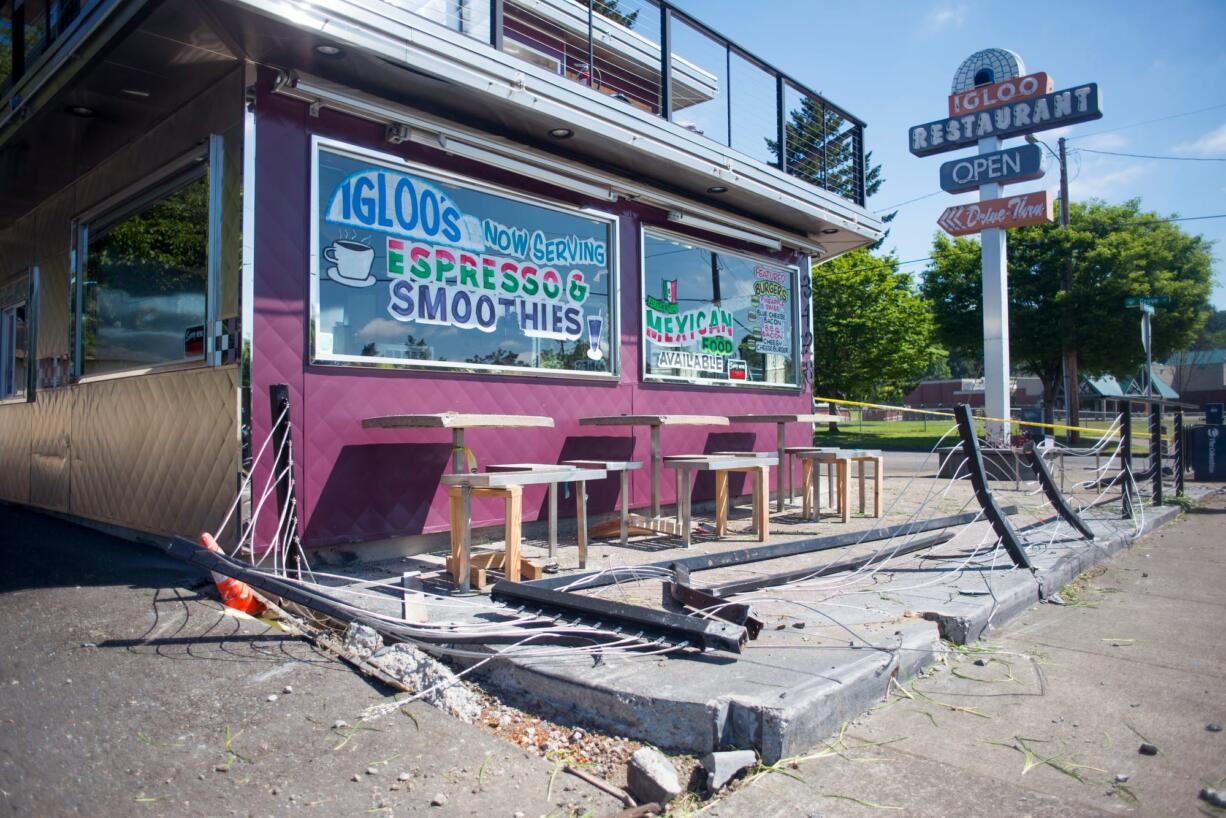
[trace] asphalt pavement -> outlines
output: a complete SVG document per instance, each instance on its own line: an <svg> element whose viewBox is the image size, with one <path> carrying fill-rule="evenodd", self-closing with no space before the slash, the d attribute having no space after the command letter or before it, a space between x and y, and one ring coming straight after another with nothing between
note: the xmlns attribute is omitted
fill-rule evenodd
<svg viewBox="0 0 1226 818"><path fill-rule="evenodd" d="M523 816L605 814L620 808L613 798L566 774L556 774L554 764L418 702L370 723L359 718L368 706L392 700L393 691L376 685L294 636L228 615L207 591L209 579L158 552L36 513L0 506L0 810L0 814L39 816L333 816L340 815Z"/></svg>
<svg viewBox="0 0 1226 818"><path fill-rule="evenodd" d="M872 712L847 724L844 733L801 759L786 760L708 810L712 818L778 818L800 816L987 816L1226 815L1197 797L1203 787L1226 789L1226 733L1209 728L1226 724L1226 537L1226 495L1218 493L1182 519L1136 542L1131 548L1083 576L1060 595L1064 604L1038 605L983 642L962 648L950 647L943 661L927 677L889 686L888 695ZM1141 744L1153 745L1154 755L1142 754Z"/></svg>

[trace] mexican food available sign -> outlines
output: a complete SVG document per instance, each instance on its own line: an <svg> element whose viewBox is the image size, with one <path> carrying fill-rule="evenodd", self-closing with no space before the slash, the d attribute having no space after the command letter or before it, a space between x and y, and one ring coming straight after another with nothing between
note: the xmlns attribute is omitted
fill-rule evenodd
<svg viewBox="0 0 1226 818"><path fill-rule="evenodd" d="M909 129L909 149L914 155L923 156L956 150L973 145L983 138L992 137L1005 138L1097 119L1101 117L1098 88L1095 82L1029 99L1008 103L915 126Z"/></svg>

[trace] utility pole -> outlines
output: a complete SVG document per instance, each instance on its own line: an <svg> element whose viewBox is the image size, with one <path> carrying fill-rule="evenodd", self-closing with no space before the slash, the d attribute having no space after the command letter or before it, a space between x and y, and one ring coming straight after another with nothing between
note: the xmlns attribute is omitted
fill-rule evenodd
<svg viewBox="0 0 1226 818"><path fill-rule="evenodd" d="M1070 251L1065 263L1062 286L1066 300L1064 310L1063 323L1064 362L1066 403L1068 426L1079 427L1079 382L1077 350L1074 335L1074 318L1071 302L1073 283L1074 260ZM1058 140L1058 155L1060 170L1060 222L1062 229L1067 230L1070 222L1070 210L1066 147L1066 139L1062 136ZM1068 440L1072 443L1079 442L1079 433L1074 429L1069 431Z"/></svg>

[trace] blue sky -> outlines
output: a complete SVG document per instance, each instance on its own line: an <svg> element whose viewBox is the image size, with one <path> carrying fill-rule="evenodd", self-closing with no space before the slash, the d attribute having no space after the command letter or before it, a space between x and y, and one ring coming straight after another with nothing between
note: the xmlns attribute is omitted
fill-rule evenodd
<svg viewBox="0 0 1226 818"><path fill-rule="evenodd" d="M866 142L887 181L868 205L873 211L937 192L900 208L887 245L903 261L929 256L937 216L950 204L974 200L978 194L951 195L938 191L939 164L971 150L918 159L907 152L907 128L945 116L952 75L963 59L983 47L1004 47L1021 54L1028 72L1047 71L1058 89L1092 81L1099 83L1104 116L1100 120L1036 134L1054 148L1058 136L1069 137L1071 200L1095 196L1114 203L1138 196L1147 210L1183 216L1226 214L1226 162L1149 160L1089 153L1093 150L1197 158L1226 157L1226 2L1065 2L1056 6L997 2L815 2L811 0L675 0L680 7L867 122ZM1214 305L1226 310L1226 218L1179 223L1183 229L1216 240ZM1009 192L1058 188L1058 170L1053 160L1043 180L1011 186ZM903 268L917 275L925 266L919 262ZM1159 122L1139 123L1186 113Z"/></svg>

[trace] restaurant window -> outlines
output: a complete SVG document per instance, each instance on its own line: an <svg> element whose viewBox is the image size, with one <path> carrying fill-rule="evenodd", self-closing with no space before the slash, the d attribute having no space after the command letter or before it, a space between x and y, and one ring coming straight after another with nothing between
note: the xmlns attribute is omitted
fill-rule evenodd
<svg viewBox="0 0 1226 818"><path fill-rule="evenodd" d="M797 336L798 310L795 268L773 261L732 252L679 236L645 230L643 240L643 338L644 370L647 378L736 385L788 386L797 384Z"/></svg>
<svg viewBox="0 0 1226 818"><path fill-rule="evenodd" d="M208 278L210 189L206 151L177 162L141 192L80 221L79 247L83 257L79 296L80 370L85 377L204 360Z"/></svg>
<svg viewBox="0 0 1226 818"><path fill-rule="evenodd" d="M7 91L13 81L15 73L20 68L14 64L18 56L14 48L14 3L10 0L0 0L0 93Z"/></svg>
<svg viewBox="0 0 1226 818"><path fill-rule="evenodd" d="M313 359L318 362L600 376L616 375L615 284L614 219L605 215L551 203L411 165L396 159L316 140L314 214L312 255Z"/></svg>
<svg viewBox="0 0 1226 818"><path fill-rule="evenodd" d="M0 294L0 400L26 398L29 376L29 362L28 301Z"/></svg>

